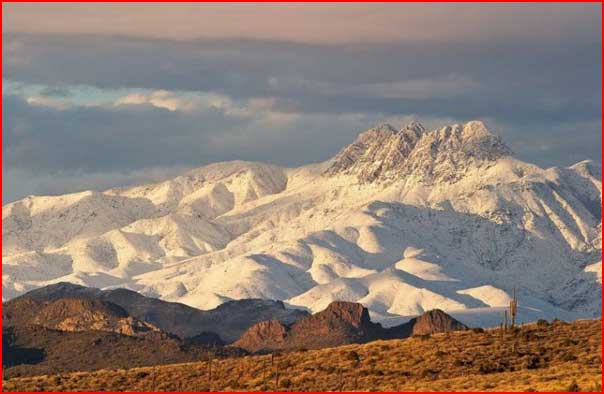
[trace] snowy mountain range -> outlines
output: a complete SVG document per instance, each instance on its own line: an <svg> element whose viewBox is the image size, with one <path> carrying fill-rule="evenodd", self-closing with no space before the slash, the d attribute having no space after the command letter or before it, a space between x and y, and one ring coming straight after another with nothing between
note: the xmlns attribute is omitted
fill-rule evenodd
<svg viewBox="0 0 604 394"><path fill-rule="evenodd" d="M372 319L390 326L437 307L468 325L497 325L515 287L519 294L519 321L528 321L543 317L568 319L601 316L601 165L587 160L567 168L543 168L515 159L510 149L479 120L429 131L415 121L399 131L387 124L366 131L329 161L296 168L284 168L263 163L236 161L209 165L164 182L99 192L89 191L60 196L31 196L3 206L2 239L3 301L40 286L64 281L101 288L123 287L166 300L179 302L208 310L229 300L251 298L284 300L285 304L318 313L334 300L360 302L369 309Z"/></svg>

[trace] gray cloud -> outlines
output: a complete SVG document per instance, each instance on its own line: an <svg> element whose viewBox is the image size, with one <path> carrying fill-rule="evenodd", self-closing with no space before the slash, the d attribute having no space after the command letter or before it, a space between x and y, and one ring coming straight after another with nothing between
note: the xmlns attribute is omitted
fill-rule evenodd
<svg viewBox="0 0 604 394"><path fill-rule="evenodd" d="M13 82L14 90L3 92L3 166L5 202L32 193L59 193L85 188L101 188L170 176L177 170L216 161L238 159L265 161L293 166L328 158L363 130L389 118L399 122L415 117L431 126L477 118L487 119L521 158L543 166L571 164L582 159L601 160L601 14L589 14L590 7L580 7L569 13L520 17L489 30L487 21L497 19L487 12L480 17L480 35L471 39L462 34L445 40L445 30L455 28L455 17L433 38L386 39L359 43L314 39L281 42L258 34L256 39L214 38L191 39L189 35L152 37L142 31L139 38L110 36L111 31L89 31L96 34L35 34L36 29L14 28L3 34L3 78ZM235 108L191 101L186 108L172 108L173 103L157 105L145 98L136 105L95 104L95 95L118 91L135 92L138 88L149 92L162 89L177 95L217 95ZM27 86L41 84L35 96L31 96ZM74 105L86 89L87 103ZM549 36L539 32L544 25L553 33ZM539 24L534 33L528 20ZM35 33L9 32L17 30Z"/></svg>
<svg viewBox="0 0 604 394"><path fill-rule="evenodd" d="M212 162L235 159L270 162L285 165L299 165L326 159L355 137L357 133L383 120L384 114L350 114L340 115L324 114L294 115L258 110L241 114L222 109L203 108L192 111L173 111L144 104L106 107L67 107L63 109L28 103L18 96L4 95L3 100L3 203L31 194L49 194L88 189L103 189L108 187L143 182L174 174L178 170L198 166ZM441 124L441 120L433 119L432 124ZM411 119L396 119L400 124Z"/></svg>
<svg viewBox="0 0 604 394"><path fill-rule="evenodd" d="M295 112L383 112L396 115L402 112L466 118L490 116L502 121L532 122L549 118L553 121L599 118L601 69L600 36L564 47L552 42L498 42L461 44L413 43L358 45L314 45L267 41L207 40L175 41L89 36L78 37L66 36L44 37L9 33L4 37L6 62L3 66L4 77L12 80L51 85L86 84L104 88L141 88L219 92L235 98L273 97L281 110Z"/></svg>
<svg viewBox="0 0 604 394"><path fill-rule="evenodd" d="M193 111L173 111L148 105L132 105L112 107L69 107L62 109L30 104L17 96L5 95L3 99L3 201L7 202L31 194L50 194L89 189L100 189L161 179L189 168L217 161L238 159L270 162L285 165L298 165L327 159L356 137L359 132L384 120L400 126L417 116L390 116L384 113L365 113L340 115L316 113L290 115L281 113L254 111L243 114L233 114L226 110L204 108ZM599 133L599 122L567 123L554 127L525 128L486 119L508 142L520 158L543 165L568 165L586 158L601 160L600 146L592 143ZM460 121L463 119L420 117L429 128Z"/></svg>

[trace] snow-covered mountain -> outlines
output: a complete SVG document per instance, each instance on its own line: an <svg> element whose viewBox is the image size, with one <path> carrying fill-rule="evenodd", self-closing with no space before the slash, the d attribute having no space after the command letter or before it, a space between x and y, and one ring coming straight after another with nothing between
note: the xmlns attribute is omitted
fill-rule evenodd
<svg viewBox="0 0 604 394"><path fill-rule="evenodd" d="M104 288L122 287L207 310L231 299L262 298L284 300L287 304L318 312L334 300L359 302L368 307L373 319L391 325L436 307L446 311L467 324L497 324L515 286L519 291L521 321L543 317L568 319L601 315L601 166L588 160L567 168L543 168L514 159L510 149L479 120L429 131L415 122L398 131L387 124L365 131L351 144L327 162L294 168L239 161L207 165L166 182L98 192L90 191L54 197L31 197L3 206L3 299L9 299L36 287L63 281Z"/></svg>

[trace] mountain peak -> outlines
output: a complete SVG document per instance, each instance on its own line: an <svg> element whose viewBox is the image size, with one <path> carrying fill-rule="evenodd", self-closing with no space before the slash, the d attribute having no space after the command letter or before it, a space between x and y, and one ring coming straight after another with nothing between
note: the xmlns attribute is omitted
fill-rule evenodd
<svg viewBox="0 0 604 394"><path fill-rule="evenodd" d="M361 140L365 141L371 138L386 138L395 135L397 131L391 124L387 123L382 123L363 132L358 135L357 141Z"/></svg>
<svg viewBox="0 0 604 394"><path fill-rule="evenodd" d="M291 325L285 325L277 321L267 321L257 324L246 331L233 345L252 352L304 348L310 349L336 346L353 343L362 343L378 339L387 339L404 338L414 335L462 330L467 330L466 326L440 310L431 310L398 326L387 328L383 328L381 324L372 322L366 307L359 303L340 301L333 301L322 311L299 320Z"/></svg>
<svg viewBox="0 0 604 394"><path fill-rule="evenodd" d="M435 309L426 312L418 317L411 319L407 324L412 327L412 331L413 335L417 335L430 334L440 332L461 331L469 329L465 325L452 317L440 309Z"/></svg>
<svg viewBox="0 0 604 394"><path fill-rule="evenodd" d="M470 121L469 121L463 125L464 131L467 130L468 132L477 133L487 133L491 134L484 122L480 120L472 120Z"/></svg>
<svg viewBox="0 0 604 394"><path fill-rule="evenodd" d="M426 131L425 127L419 122L414 120L415 121L412 121L399 131L401 133L408 132L410 131L416 134L421 134Z"/></svg>
<svg viewBox="0 0 604 394"><path fill-rule="evenodd" d="M356 327L360 327L370 322L370 319L368 311L362 304L353 302L337 301L332 301L322 313L327 317L328 316L344 321Z"/></svg>
<svg viewBox="0 0 604 394"><path fill-rule="evenodd" d="M451 167L467 167L472 165L479 166L487 162L495 161L501 157L512 154L510 150L500 138L490 131L481 120L473 120L463 124L455 124L428 132L419 122L413 121L397 132L390 124L383 124L361 133L355 141L343 149L331 160L331 164L325 172L328 176L341 174L356 175L360 182L365 183L381 180L392 180L415 174L421 181L429 183L440 178L455 181L460 174L449 174Z"/></svg>

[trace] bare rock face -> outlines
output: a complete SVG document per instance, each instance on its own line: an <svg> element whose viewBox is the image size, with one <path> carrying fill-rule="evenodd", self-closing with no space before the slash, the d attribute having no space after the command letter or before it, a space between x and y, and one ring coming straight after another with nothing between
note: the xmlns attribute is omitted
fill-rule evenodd
<svg viewBox="0 0 604 394"><path fill-rule="evenodd" d="M82 298L59 298L47 301L28 297L20 297L3 304L3 368L6 376L39 375L108 368L121 368L196 361L206 354L210 345L215 355L242 354L238 349L224 348L218 335L211 333L203 333L191 339L183 340L160 330L155 326L129 315L125 309L113 303L99 300Z"/></svg>
<svg viewBox="0 0 604 394"><path fill-rule="evenodd" d="M87 331L106 331L131 336L141 336L153 332L161 331L151 324L141 321L131 316L122 308L112 303L95 300L81 299L59 299L48 304L39 311L30 323L46 328L72 332Z"/></svg>
<svg viewBox="0 0 604 394"><path fill-rule="evenodd" d="M268 351L280 349L313 349L337 346L352 343L359 343L378 338L382 330L381 325L371 322L367 309L360 304L356 303L335 301L331 303L325 310L300 320L290 325L285 325L276 321L268 321L257 324L244 333L233 345L254 352Z"/></svg>
<svg viewBox="0 0 604 394"><path fill-rule="evenodd" d="M233 345L243 349L254 351L277 349L285 347L288 328L280 322L276 320L271 320L259 323L258 323L247 330Z"/></svg>
<svg viewBox="0 0 604 394"><path fill-rule="evenodd" d="M354 343L362 343L380 339L406 338L410 336L468 329L467 327L442 311L438 310L430 311L401 325L390 328L383 328L380 324L371 322L368 311L364 306L358 303L334 301L325 310L298 321L290 325L285 325L276 321L268 321L257 324L244 333L233 345L252 352L263 352L276 350L313 349L337 346Z"/></svg>
<svg viewBox="0 0 604 394"><path fill-rule="evenodd" d="M385 124L361 133L357 139L336 155L331 165L326 171L327 176L341 173L350 174L356 174L361 182L371 182L379 178L392 176L404 163L425 130L419 123L413 123L398 132L389 124Z"/></svg>
<svg viewBox="0 0 604 394"><path fill-rule="evenodd" d="M429 132L419 123L413 122L397 132L392 126L385 124L362 133L352 144L346 147L336 155L324 175L348 174L357 176L360 183L368 183L378 180L394 180L409 176L416 177L420 181L426 183L437 181L454 182L462 176L466 168L473 166L486 166L503 156L510 155L511 151L499 137L490 132L481 121L474 121L461 125L457 124Z"/></svg>
<svg viewBox="0 0 604 394"><path fill-rule="evenodd" d="M411 335L421 335L446 332L467 330L469 328L441 310L440 309L436 309L427 312L411 320L406 324L411 327Z"/></svg>
<svg viewBox="0 0 604 394"><path fill-rule="evenodd" d="M305 319L302 319L296 326L299 328L307 328L322 326L344 325L349 326L355 329L371 329L375 324L371 322L368 311L364 306L358 303L338 301L334 301L328 305L326 309Z"/></svg>

